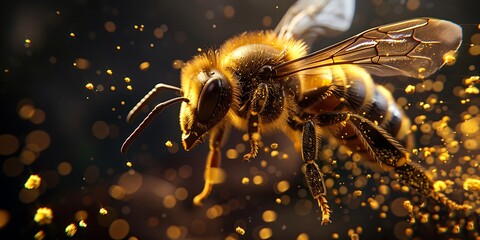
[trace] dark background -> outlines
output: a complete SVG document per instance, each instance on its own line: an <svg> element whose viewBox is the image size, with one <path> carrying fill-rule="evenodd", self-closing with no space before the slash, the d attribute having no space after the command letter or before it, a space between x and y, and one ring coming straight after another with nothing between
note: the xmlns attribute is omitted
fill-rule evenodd
<svg viewBox="0 0 480 240"><path fill-rule="evenodd" d="M66 225L77 222L75 215L80 209L88 212L87 227L78 229L73 239L110 239L109 225L116 219L125 219L130 226L127 238L134 236L140 239L167 239L169 229L181 229L181 238L198 239L223 239L228 235L245 239L258 238L258 233L262 227L271 228L274 238L294 239L304 232L312 239L332 239L337 232L341 239L348 239L348 229L356 229L361 239L382 239L405 238L404 229L408 226L407 217L396 217L390 214L385 218L379 217L380 211L358 206L350 211L345 203L335 204L332 195L328 197L333 211L332 224L321 227L316 203L306 214L295 208L297 202L311 200L300 170L300 157L281 133L265 137L265 146L279 142L279 150L290 155L288 160L280 160L263 153L249 164L242 163L240 159L230 160L224 156L224 166L228 176L226 182L218 186L202 208L192 207L191 200L202 188L203 167L208 148L206 143L187 153L178 149L181 133L178 126L178 106L165 110L131 148L126 156L120 154L119 147L134 127L125 123L124 117L135 103L158 82L179 86L179 70L172 68L172 62L177 59L187 61L201 48L220 46L224 40L243 31L273 28L293 1L279 0L265 1L210 1L204 0L180 1L100 1L77 0L73 1L12 1L1 7L0 107L1 117L0 135L9 134L16 136L20 143L18 150L0 158L3 167L1 173L0 209L9 213L8 223L0 231L0 239L31 239L39 230L43 230L48 239L68 239L64 232ZM480 2L467 0L445 1L421 0L418 9L410 10L406 7L409 1L380 0L376 1L357 1L355 20L350 30L332 39L320 39L313 49L318 49L374 26L415 17L428 16L450 20L464 27L464 40L456 65L441 71L449 77L444 92L445 98L452 97L451 102L457 102L449 88L460 84L463 77L478 74L478 70L468 71L469 64L479 67L478 57L468 54L469 37L478 32ZM17 174L5 174L8 170L4 162L11 158L18 159L26 147L24 138L34 130L44 130L50 135L51 143L47 149L37 153L35 162L26 166ZM132 169L142 176L143 184L138 191L119 200L111 197L108 190L130 169L125 165L130 160L133 164ZM40 174L43 180L39 195L34 201L26 203L19 200L20 193L30 174ZM17 112L26 100L45 112L46 120L39 125L21 118ZM410 226L416 239L426 239L436 235L436 224L417 224ZM52 224L40 226L32 220L38 207L50 207L55 215ZM175 208L165 208L162 203L166 195L171 195L178 186L188 190L187 200L177 200ZM291 203L287 205L276 204L274 200L282 195L272 189L279 180L288 180L290 188L285 194L291 197ZM206 211L216 204L230 205L231 211L215 219L206 218ZM334 172L340 174L340 179L336 179L335 188L344 185L353 193L349 172L334 167ZM101 140L92 133L92 127L97 120L108 124L108 135ZM370 181L363 191L362 202L377 194L376 181ZM271 224L262 221L262 213L269 208L277 213L277 220ZM235 148L241 141L241 133L234 131L225 149ZM56 174L60 162L69 162L73 168L67 176ZM87 69L78 69L72 65L78 57L88 59L91 66ZM458 122L465 105L458 108L452 107L446 114ZM385 206L398 196L409 199L416 194L396 192L385 200ZM264 178L264 183L258 186L252 183L256 168ZM164 25L168 27L162 38L154 37L153 30ZM232 6L236 12L232 18L225 17L223 10L226 5ZM259 163L264 159L281 175L272 174ZM393 95L402 96L402 90L409 82L397 81L399 89ZM107 21L115 22L115 32L107 32L104 26ZM247 231L243 237L234 233L237 226L242 226ZM123 77L130 77L133 91L127 90ZM146 61L151 64L147 71L139 70L139 64ZM99 216L98 211L103 206L110 211L106 216ZM271 17L271 26L265 26L261 20L266 16ZM243 176L250 177L250 184L245 186L240 183ZM468 231L464 230L456 238L473 237ZM178 174L181 167L192 173L182 177ZM169 149L163 144L170 139L175 146ZM413 118L420 113L414 109L407 112ZM89 90L84 87L91 82L97 89ZM160 100L171 98L173 93L165 93ZM381 83L396 81L391 79L379 79ZM143 32L133 28L144 24ZM25 46L25 39L31 39L30 46ZM97 85L105 86L103 91L98 91ZM441 234L435 237L443 238L451 235ZM112 76L106 73L107 69L113 70ZM116 91L110 91L110 86L116 86ZM422 94L413 97L421 100ZM213 19L206 18L213 13Z"/></svg>

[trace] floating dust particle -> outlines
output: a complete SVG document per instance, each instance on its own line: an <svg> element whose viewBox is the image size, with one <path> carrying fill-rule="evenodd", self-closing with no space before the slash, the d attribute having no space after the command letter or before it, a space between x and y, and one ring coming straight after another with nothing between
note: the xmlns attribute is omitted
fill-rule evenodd
<svg viewBox="0 0 480 240"><path fill-rule="evenodd" d="M443 181L440 180L436 181L433 185L435 193L436 192L441 192L447 189L447 184Z"/></svg>
<svg viewBox="0 0 480 240"><path fill-rule="evenodd" d="M264 16L262 19L262 25L266 27L270 27L272 23L272 17L268 16Z"/></svg>
<svg viewBox="0 0 480 240"><path fill-rule="evenodd" d="M476 87L472 85L468 86L465 90L465 93L470 94L479 94L480 90Z"/></svg>
<svg viewBox="0 0 480 240"><path fill-rule="evenodd" d="M34 239L37 240L41 240L45 239L46 235L43 230L38 231L34 236Z"/></svg>
<svg viewBox="0 0 480 240"><path fill-rule="evenodd" d="M172 62L172 67L175 69L180 69L185 65L184 61L177 59Z"/></svg>
<svg viewBox="0 0 480 240"><path fill-rule="evenodd" d="M160 39L164 37L164 30L163 32L162 28L158 27L154 29L153 34L156 38Z"/></svg>
<svg viewBox="0 0 480 240"><path fill-rule="evenodd" d="M281 198L276 198L275 201L277 204L281 204L282 202Z"/></svg>
<svg viewBox="0 0 480 240"><path fill-rule="evenodd" d="M271 229L269 228L262 228L261 230L260 228L259 235L260 239L268 239L272 237L273 233Z"/></svg>
<svg viewBox="0 0 480 240"><path fill-rule="evenodd" d="M1 229L7 225L10 219L10 213L8 211L1 209L0 210L0 229Z"/></svg>
<svg viewBox="0 0 480 240"><path fill-rule="evenodd" d="M267 161L266 160L262 160L260 163L260 166L264 168L267 167Z"/></svg>
<svg viewBox="0 0 480 240"><path fill-rule="evenodd" d="M222 215L223 214L223 210L222 206L218 205L215 205L207 209L206 214L207 218L212 219L214 219Z"/></svg>
<svg viewBox="0 0 480 240"><path fill-rule="evenodd" d="M455 64L456 60L455 53L455 51L450 51L446 53L443 56L443 60L444 64L448 65L452 65Z"/></svg>
<svg viewBox="0 0 480 240"><path fill-rule="evenodd" d="M430 217L428 213L424 213L420 215L422 216L421 217L420 222L423 223L427 223L429 221L429 217Z"/></svg>
<svg viewBox="0 0 480 240"><path fill-rule="evenodd" d="M149 69L150 65L150 63L148 62L143 62L139 65L139 69L142 71L145 71Z"/></svg>
<svg viewBox="0 0 480 240"><path fill-rule="evenodd" d="M130 167L131 168L133 166L131 162L129 160L127 163L126 161L126 166Z"/></svg>
<svg viewBox="0 0 480 240"><path fill-rule="evenodd" d="M297 236L296 240L309 240L309 235L306 233L301 233Z"/></svg>
<svg viewBox="0 0 480 240"><path fill-rule="evenodd" d="M378 210L380 206L379 202L376 199L372 198L368 198L368 202L370 206L371 209L374 210Z"/></svg>
<svg viewBox="0 0 480 240"><path fill-rule="evenodd" d="M34 217L34 221L38 223L39 225L50 224L52 221L53 217L53 213L51 209L46 207L41 207L43 208L38 208L36 213Z"/></svg>
<svg viewBox="0 0 480 240"><path fill-rule="evenodd" d="M259 175L257 175L252 178L254 179L252 179L254 184L257 185L261 185L264 181L263 176Z"/></svg>
<svg viewBox="0 0 480 240"><path fill-rule="evenodd" d="M103 207L99 209L99 213L102 215L104 215L108 214L108 211L104 208Z"/></svg>
<svg viewBox="0 0 480 240"><path fill-rule="evenodd" d="M362 195L362 191L360 190L356 190L355 192L354 190L353 196L356 198L361 196Z"/></svg>
<svg viewBox="0 0 480 240"><path fill-rule="evenodd" d="M163 200L163 204L165 208L171 208L175 207L176 203L177 203L176 198L172 195L167 195Z"/></svg>
<svg viewBox="0 0 480 240"><path fill-rule="evenodd" d="M75 37L76 36L75 33L71 32L69 35L72 37Z"/></svg>
<svg viewBox="0 0 480 240"><path fill-rule="evenodd" d="M463 80L464 84L467 85L475 84L479 82L480 82L480 76L472 76Z"/></svg>
<svg viewBox="0 0 480 240"><path fill-rule="evenodd" d="M65 232L67 236L71 237L74 236L77 230L77 228L75 224L73 223L69 224L65 229Z"/></svg>
<svg viewBox="0 0 480 240"><path fill-rule="evenodd" d="M173 145L171 141L169 140L165 142L165 146L169 148L173 147Z"/></svg>
<svg viewBox="0 0 480 240"><path fill-rule="evenodd" d="M119 45L117 45L116 48L117 50L121 50L121 46Z"/></svg>
<svg viewBox="0 0 480 240"><path fill-rule="evenodd" d="M91 90L95 89L94 88L94 85L92 83L88 83L85 85L86 89Z"/></svg>
<svg viewBox="0 0 480 240"><path fill-rule="evenodd" d="M236 232L237 233L243 236L245 234L245 230L242 228L243 227L237 226L235 230Z"/></svg>
<svg viewBox="0 0 480 240"><path fill-rule="evenodd" d="M332 239L339 239L340 237L341 236L337 233L333 233L332 235Z"/></svg>
<svg viewBox="0 0 480 240"><path fill-rule="evenodd" d="M413 85L409 85L405 88L405 92L408 94L411 94L415 92L415 86Z"/></svg>
<svg viewBox="0 0 480 240"><path fill-rule="evenodd" d="M111 21L107 21L106 23L105 21L104 27L107 32L111 33L115 32L116 28L116 27L115 23Z"/></svg>
<svg viewBox="0 0 480 240"><path fill-rule="evenodd" d="M271 157L277 157L279 155L279 151L275 150L271 151L271 155L270 153Z"/></svg>
<svg viewBox="0 0 480 240"><path fill-rule="evenodd" d="M89 69L90 67L90 61L84 58L77 58L76 60L75 58L74 66L79 69L86 70L84 69Z"/></svg>
<svg viewBox="0 0 480 240"><path fill-rule="evenodd" d="M227 18L233 18L235 14L235 10L233 6L229 5L226 5L223 9L224 16Z"/></svg>
<svg viewBox="0 0 480 240"><path fill-rule="evenodd" d="M276 186L276 189L279 193L283 193L287 191L290 187L290 185L288 181L284 180L283 180L279 182L278 182Z"/></svg>
<svg viewBox="0 0 480 240"><path fill-rule="evenodd" d="M116 89L116 87L112 85L111 87L110 85L110 90L113 91L117 90Z"/></svg>
<svg viewBox="0 0 480 240"><path fill-rule="evenodd" d="M116 220L112 222L109 228L109 234L112 239L123 239L128 235L130 228L129 224L126 220L122 219L116 219Z"/></svg>
<svg viewBox="0 0 480 240"><path fill-rule="evenodd" d="M275 211L271 210L267 210L262 213L262 218L264 222L275 222L277 219L277 215Z"/></svg>
<svg viewBox="0 0 480 240"><path fill-rule="evenodd" d="M250 181L248 177L243 177L241 181L243 185L245 185L249 184Z"/></svg>
<svg viewBox="0 0 480 240"><path fill-rule="evenodd" d="M84 220L80 220L82 221L79 221L78 225L83 228L87 227L87 225L85 221Z"/></svg>
<svg viewBox="0 0 480 240"><path fill-rule="evenodd" d="M469 231L473 231L475 228L475 222L473 221L468 221L466 227L467 230Z"/></svg>
<svg viewBox="0 0 480 240"><path fill-rule="evenodd" d="M480 189L480 180L478 179L469 178L467 179L466 179L463 185L463 189L467 191L479 191Z"/></svg>
<svg viewBox="0 0 480 240"><path fill-rule="evenodd" d="M354 233L350 235L350 239L353 240L359 240L360 238L358 234Z"/></svg>
<svg viewBox="0 0 480 240"><path fill-rule="evenodd" d="M134 88L130 85L128 85L126 86L127 90L132 91L133 89Z"/></svg>
<svg viewBox="0 0 480 240"><path fill-rule="evenodd" d="M27 189L36 189L40 186L41 182L41 178L37 175L30 175L30 176L26 182L25 181L24 187Z"/></svg>
<svg viewBox="0 0 480 240"><path fill-rule="evenodd" d="M180 187L181 188L177 188L174 193L176 199L182 201L186 199L187 199L188 195L188 193L187 189Z"/></svg>
<svg viewBox="0 0 480 240"><path fill-rule="evenodd" d="M278 143L272 143L270 147L273 149L277 149L278 147Z"/></svg>
<svg viewBox="0 0 480 240"><path fill-rule="evenodd" d="M225 153L227 158L230 159L237 159L239 156L239 154L236 149L228 149Z"/></svg>
<svg viewBox="0 0 480 240"><path fill-rule="evenodd" d="M128 77L125 77L124 80L124 82L128 83L132 80Z"/></svg>
<svg viewBox="0 0 480 240"><path fill-rule="evenodd" d="M31 42L31 40L27 38L26 40L25 38L25 43L28 44L32 43Z"/></svg>

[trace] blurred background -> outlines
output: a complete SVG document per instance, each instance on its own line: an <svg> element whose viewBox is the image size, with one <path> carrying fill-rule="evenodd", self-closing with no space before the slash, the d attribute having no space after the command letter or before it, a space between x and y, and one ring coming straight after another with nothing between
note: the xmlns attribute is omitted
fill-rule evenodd
<svg viewBox="0 0 480 240"><path fill-rule="evenodd" d="M70 1L11 1L1 8L0 109L1 114L0 137L0 239L7 239L359 239L421 239L474 238L479 235L477 214L449 213L440 205L404 188L387 173L374 172L337 150L327 149L321 154L328 160L321 163L329 189L327 198L333 211L331 224L320 227L321 215L304 182L299 155L283 134L263 136L264 147L258 157L249 163L242 163L241 157L248 147L239 131L234 130L223 151L223 167L227 175L224 182L217 185L202 207L194 207L191 200L203 188L203 170L209 144L202 144L188 154L182 149L178 119L179 105L166 109L137 140L125 156L118 149L137 123L130 125L125 122L125 115L155 84L161 82L179 87L180 67L201 49L220 46L225 40L244 31L274 28L294 0L273 0L109 1L74 0ZM445 1L421 0L364 0L356 2L355 16L351 29L337 36L318 40L312 49L319 49L375 26L404 19L426 16L451 20L464 28L464 40L454 65L445 67L437 74L421 83L413 79L379 78L378 83L386 85L416 125L417 151L429 173L453 200L475 202L479 193L463 190L462 184L468 179L478 179L479 127L478 88L464 81L479 74L480 32L480 2L467 0ZM415 223L402 205L408 199L418 210ZM42 182L30 190L24 185L32 175L38 175ZM407 95L404 90L410 84L416 86L416 93ZM171 98L174 94L166 92L159 97L159 101Z"/></svg>

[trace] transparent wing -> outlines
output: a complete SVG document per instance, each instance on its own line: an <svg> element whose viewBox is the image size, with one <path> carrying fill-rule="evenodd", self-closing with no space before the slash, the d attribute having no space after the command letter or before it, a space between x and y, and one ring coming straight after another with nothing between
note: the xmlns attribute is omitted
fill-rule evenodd
<svg viewBox="0 0 480 240"><path fill-rule="evenodd" d="M333 36L349 29L353 19L355 7L355 0L299 0L290 7L274 30L277 35L284 38L294 38L304 40L307 44L311 45L316 38L323 36Z"/></svg>
<svg viewBox="0 0 480 240"><path fill-rule="evenodd" d="M326 66L340 64L353 64L361 66L372 74L380 76L395 76L402 75L421 79L427 77L436 71L453 55L460 45L462 40L462 29L457 25L449 21L427 18L419 18L386 25L371 29L350 38L344 41L297 59L275 66L276 76L283 77L297 73L306 74L314 74L315 69Z"/></svg>

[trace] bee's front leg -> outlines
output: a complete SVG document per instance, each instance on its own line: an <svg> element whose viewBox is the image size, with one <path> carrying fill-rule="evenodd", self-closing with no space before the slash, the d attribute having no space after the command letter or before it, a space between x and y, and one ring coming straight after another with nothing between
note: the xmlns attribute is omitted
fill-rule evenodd
<svg viewBox="0 0 480 240"><path fill-rule="evenodd" d="M251 102L251 106L247 115L248 133L251 148L249 153L245 154L243 157L243 161L248 161L252 158L255 158L258 152L259 147L260 135L260 131L259 126L260 122L260 117L259 115L263 112L265 105L266 100L268 96L268 87L266 83L261 83L257 88L254 93Z"/></svg>
<svg viewBox="0 0 480 240"><path fill-rule="evenodd" d="M223 171L220 167L221 163L221 152L222 138L223 140L226 134L225 127L223 127L219 130L211 133L209 142L209 146L210 150L206 160L204 175L205 181L203 189L199 194L194 197L193 202L195 205L200 206L202 205L202 201L208 197L214 185L223 181Z"/></svg>
<svg viewBox="0 0 480 240"><path fill-rule="evenodd" d="M302 141L301 148L302 158L304 162L303 169L310 190L313 197L317 200L322 212L322 225L330 222L330 215L331 211L329 207L328 203L325 197L326 195L326 190L324 181L323 176L318 166L315 162L317 158L317 154L319 146L317 145L321 145L321 140L317 136L314 125L313 121L309 120L304 124L302 132Z"/></svg>

